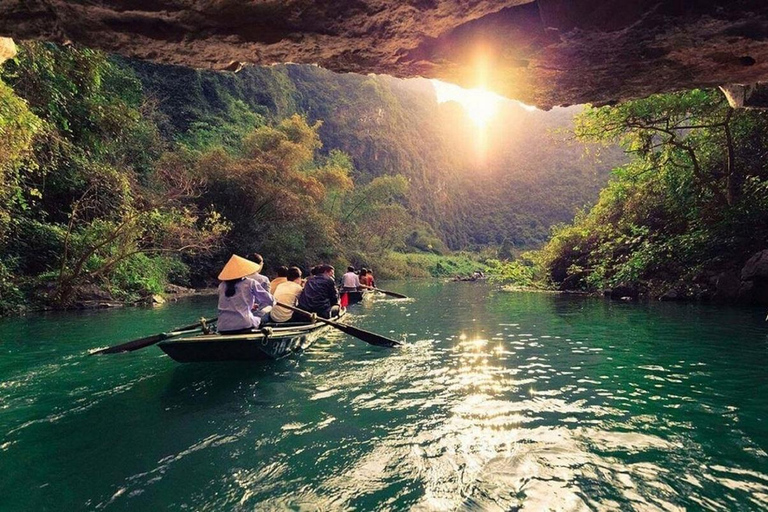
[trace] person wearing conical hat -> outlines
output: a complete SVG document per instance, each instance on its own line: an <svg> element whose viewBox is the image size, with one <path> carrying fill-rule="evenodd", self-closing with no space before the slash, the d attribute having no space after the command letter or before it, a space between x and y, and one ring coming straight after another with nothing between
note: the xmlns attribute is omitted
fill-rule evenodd
<svg viewBox="0 0 768 512"><path fill-rule="evenodd" d="M262 304L274 304L274 297L259 282L247 276L260 271L260 265L254 262L236 255L233 255L224 267L218 277L221 282L218 288L218 332L225 334L229 334L248 331L260 326L260 317L252 312L255 305Z"/></svg>

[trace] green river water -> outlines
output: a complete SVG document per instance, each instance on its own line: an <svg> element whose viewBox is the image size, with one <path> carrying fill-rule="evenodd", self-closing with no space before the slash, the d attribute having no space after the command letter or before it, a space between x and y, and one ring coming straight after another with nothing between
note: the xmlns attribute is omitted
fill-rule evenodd
<svg viewBox="0 0 768 512"><path fill-rule="evenodd" d="M414 297L403 301L380 297L352 307L348 321L362 328L408 341L399 349L377 348L333 331L299 356L267 363L178 364L154 347L128 354L88 357L88 351L215 315L215 297L197 298L157 308L43 315L0 322L0 512L31 511L470 510L768 510L768 329L763 310L663 303L633 304L547 294L499 292L482 283L388 283L388 288Z"/></svg>

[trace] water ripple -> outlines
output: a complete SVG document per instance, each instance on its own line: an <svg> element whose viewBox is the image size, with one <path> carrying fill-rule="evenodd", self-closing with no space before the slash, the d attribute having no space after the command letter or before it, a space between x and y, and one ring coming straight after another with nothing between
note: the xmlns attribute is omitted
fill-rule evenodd
<svg viewBox="0 0 768 512"><path fill-rule="evenodd" d="M416 298L404 303L378 299L362 305L348 320L370 331L403 335L407 344L395 350L382 349L331 330L308 351L288 360L261 364L177 365L152 349L122 357L83 357L89 347L113 343L102 332L112 331L122 340L141 333L135 318L182 325L190 310L120 312L98 330L100 317L61 323L57 330L69 330L69 343L53 343L56 326L43 322L4 331L21 335L0 345L6 357L0 361L0 454L0 493L8 510L365 510L398 511L487 510L491 511L588 510L768 510L768 461L765 420L768 409L768 347L761 316L746 310L713 310L704 306L614 304L597 300L537 294L498 294L482 284L415 283L402 291Z"/></svg>

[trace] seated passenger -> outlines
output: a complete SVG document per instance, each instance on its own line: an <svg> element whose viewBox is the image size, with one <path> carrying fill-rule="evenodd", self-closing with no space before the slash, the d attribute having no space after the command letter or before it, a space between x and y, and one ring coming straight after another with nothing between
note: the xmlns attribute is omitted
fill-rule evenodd
<svg viewBox="0 0 768 512"><path fill-rule="evenodd" d="M267 290L255 280L246 276L256 272L260 269L257 264L234 254L217 277L222 281L218 288L218 332L224 334L233 334L247 332L260 326L260 319L253 311L254 306L258 304L274 304L274 298Z"/></svg>
<svg viewBox="0 0 768 512"><path fill-rule="evenodd" d="M361 283L358 276L354 271L354 267L349 266L347 271L342 277L342 284L341 291L344 292L357 291L360 287Z"/></svg>
<svg viewBox="0 0 768 512"><path fill-rule="evenodd" d="M263 268L264 262L263 257L258 253L252 253L246 258L249 260L257 264L257 270L251 274L247 276L257 281L264 288L268 290L270 289L270 279L260 273Z"/></svg>
<svg viewBox="0 0 768 512"><path fill-rule="evenodd" d="M361 286L370 288L375 286L374 285L373 277L366 268L361 269L359 280L361 285Z"/></svg>
<svg viewBox="0 0 768 512"><path fill-rule="evenodd" d="M298 299L298 307L306 311L315 313L326 319L338 315L339 307L339 298L334 279L334 268L330 265L325 264L318 267L318 274L308 279ZM307 321L307 317L296 315L296 321Z"/></svg>
<svg viewBox="0 0 768 512"><path fill-rule="evenodd" d="M302 275L301 270L297 267L292 267L287 270L287 281L276 287L275 296L275 300L284 304L295 306L302 291ZM294 313L292 310L275 305L269 315L269 318L272 322L279 323L290 321ZM304 316L299 321L306 322L308 319Z"/></svg>
<svg viewBox="0 0 768 512"><path fill-rule="evenodd" d="M284 266L277 267L277 277L271 281L270 288L270 293L274 295L278 285L287 281L288 267Z"/></svg>
<svg viewBox="0 0 768 512"><path fill-rule="evenodd" d="M248 256L248 260L252 261L258 265L257 270L246 277L256 280L266 291L271 290L270 281L267 277L260 273L263 268L264 261L262 256L258 253L253 253ZM271 311L272 303L267 304L257 303L255 309L256 316L263 318Z"/></svg>

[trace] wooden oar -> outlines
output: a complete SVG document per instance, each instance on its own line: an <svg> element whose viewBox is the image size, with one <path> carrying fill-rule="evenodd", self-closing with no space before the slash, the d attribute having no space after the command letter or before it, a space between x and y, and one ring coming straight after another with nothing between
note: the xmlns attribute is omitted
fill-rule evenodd
<svg viewBox="0 0 768 512"><path fill-rule="evenodd" d="M103 354L111 354L138 350L150 346L167 339L178 336L187 332L201 327L204 323L208 324L216 322L217 318L202 320L195 324L175 329L167 333L162 333L134 340L118 345L92 352L90 355Z"/></svg>
<svg viewBox="0 0 768 512"><path fill-rule="evenodd" d="M395 292L389 291L374 287L363 285L361 285L362 287L370 289L393 297L406 299L410 297L408 297L402 294L400 294Z"/></svg>
<svg viewBox="0 0 768 512"><path fill-rule="evenodd" d="M277 305L296 312L320 322L324 323L361 340L373 345L391 347L402 345L400 341L395 340L361 329L352 326L347 324L326 319L304 310L278 301Z"/></svg>

